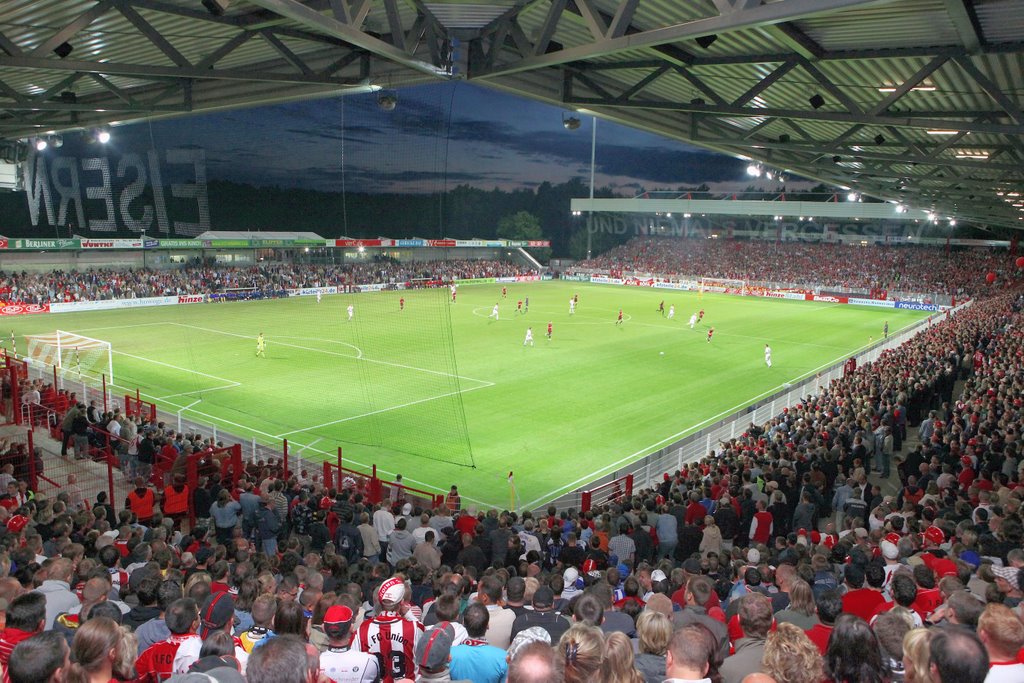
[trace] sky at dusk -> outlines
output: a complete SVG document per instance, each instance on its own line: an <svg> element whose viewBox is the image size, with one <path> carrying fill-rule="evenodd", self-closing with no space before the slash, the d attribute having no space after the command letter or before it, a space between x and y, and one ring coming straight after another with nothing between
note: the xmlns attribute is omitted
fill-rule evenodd
<svg viewBox="0 0 1024 683"><path fill-rule="evenodd" d="M378 108L376 92L198 115L114 128L113 153L194 145L205 149L210 180L230 180L258 185L356 192L431 192L466 184L485 189L533 188L545 180L557 184L579 176L589 183L592 118L581 114L582 127L568 132L561 121L567 110L462 82L450 82L396 90L398 106L388 113ZM738 190L750 184L743 161L601 120L597 128L596 186L613 188L624 196L642 191L708 184L715 190Z"/></svg>

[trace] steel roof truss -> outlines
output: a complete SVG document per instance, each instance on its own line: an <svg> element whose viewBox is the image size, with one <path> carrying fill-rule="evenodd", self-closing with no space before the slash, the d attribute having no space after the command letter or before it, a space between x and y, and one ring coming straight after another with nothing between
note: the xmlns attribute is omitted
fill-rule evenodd
<svg viewBox="0 0 1024 683"><path fill-rule="evenodd" d="M57 47L73 38L77 33L91 24L112 9L112 3L102 0L81 14L35 48L29 53L34 57L41 57L48 54Z"/></svg>
<svg viewBox="0 0 1024 683"><path fill-rule="evenodd" d="M116 5L119 12L152 44L173 63L180 67L190 67L191 63L159 32L133 8L121 0Z"/></svg>
<svg viewBox="0 0 1024 683"><path fill-rule="evenodd" d="M1024 115L1019 108L1006 94L977 67L969 56L964 56L955 58L956 62L966 74L970 76L995 103L1000 106L1013 121L1019 124L1024 122Z"/></svg>
<svg viewBox="0 0 1024 683"><path fill-rule="evenodd" d="M781 64L777 67L767 76L762 78L732 103L733 106L742 106L752 100L791 71L797 64L797 60L793 59Z"/></svg>
<svg viewBox="0 0 1024 683"><path fill-rule="evenodd" d="M876 115L884 113L901 98L915 87L919 85L922 81L944 65L950 58L941 55L934 58L911 76L907 79L890 94L873 108L869 110L869 114Z"/></svg>

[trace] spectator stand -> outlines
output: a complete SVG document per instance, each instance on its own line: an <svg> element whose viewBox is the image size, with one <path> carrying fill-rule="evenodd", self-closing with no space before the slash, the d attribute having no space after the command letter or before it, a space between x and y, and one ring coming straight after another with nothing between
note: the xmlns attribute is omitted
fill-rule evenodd
<svg viewBox="0 0 1024 683"><path fill-rule="evenodd" d="M351 488L364 494L365 498L372 504L388 501L408 502L423 509L440 507L444 504L445 494L385 481L378 475L376 464L372 465L370 475L344 466L342 447L337 447L337 462L323 461L320 466L323 485L328 489L336 489ZM306 468L307 463L302 458L297 459L289 454L286 441L284 450L286 471L292 464L300 468L298 472L291 470L292 474L297 474L300 479L308 478L310 472L317 472L316 468L311 464Z"/></svg>
<svg viewBox="0 0 1024 683"><path fill-rule="evenodd" d="M201 477L208 477L215 473L220 474L221 482L226 486L230 482L229 490L235 491L237 487L238 481L243 471L242 456L242 449L240 444L193 453L186 461L186 483L190 493L188 506L188 513L190 528L195 526L197 518L194 493L199 487Z"/></svg>

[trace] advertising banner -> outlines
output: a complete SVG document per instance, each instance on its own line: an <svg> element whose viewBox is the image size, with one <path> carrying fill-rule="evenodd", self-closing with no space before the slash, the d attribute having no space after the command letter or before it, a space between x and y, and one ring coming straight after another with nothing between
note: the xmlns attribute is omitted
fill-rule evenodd
<svg viewBox="0 0 1024 683"><path fill-rule="evenodd" d="M474 278L470 279L455 279L455 285L467 285L488 284L492 284L496 282L496 278Z"/></svg>
<svg viewBox="0 0 1024 683"><path fill-rule="evenodd" d="M886 300L855 298L849 298L847 303L854 305L858 305L878 307L891 308L895 308L895 302Z"/></svg>
<svg viewBox="0 0 1024 683"><path fill-rule="evenodd" d="M378 247L382 246L382 240L378 239L336 239L333 244L337 247Z"/></svg>
<svg viewBox="0 0 1024 683"><path fill-rule="evenodd" d="M620 278L610 278L612 277L593 275L590 279L590 283L601 284L608 284L621 285L625 282Z"/></svg>
<svg viewBox="0 0 1024 683"><path fill-rule="evenodd" d="M835 296L821 295L805 294L805 300L818 302L840 304L844 304L848 303L848 298Z"/></svg>
<svg viewBox="0 0 1024 683"><path fill-rule="evenodd" d="M0 307L0 315L7 316L12 316L29 314L50 313L50 304L39 305L33 304L9 304Z"/></svg>
<svg viewBox="0 0 1024 683"><path fill-rule="evenodd" d="M928 304L910 301L896 301L894 307L897 309L902 309L920 311L939 312L942 308L941 306L934 304Z"/></svg>
<svg viewBox="0 0 1024 683"><path fill-rule="evenodd" d="M541 275L522 275L520 276L515 276L513 280L516 282L520 282L541 281Z"/></svg>
<svg viewBox="0 0 1024 683"><path fill-rule="evenodd" d="M72 250L80 248L80 241L76 239L17 239L13 241L13 249L44 250Z"/></svg>
<svg viewBox="0 0 1024 683"><path fill-rule="evenodd" d="M81 242L81 249L138 249L143 247L143 243L141 239L83 239Z"/></svg>
<svg viewBox="0 0 1024 683"><path fill-rule="evenodd" d="M54 303L49 305L49 312L55 313L138 308L143 307L167 305L175 305L179 303L179 296L165 296L161 297L149 297L130 299L85 301Z"/></svg>

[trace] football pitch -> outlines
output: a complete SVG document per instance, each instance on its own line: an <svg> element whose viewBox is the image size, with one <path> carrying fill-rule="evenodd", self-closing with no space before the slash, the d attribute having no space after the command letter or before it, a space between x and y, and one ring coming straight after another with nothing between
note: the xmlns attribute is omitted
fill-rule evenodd
<svg viewBox="0 0 1024 683"><path fill-rule="evenodd" d="M406 483L445 490L456 482L464 499L488 506L509 507L508 471L515 470L517 505L532 508L659 448L847 357L881 335L886 320L891 334L928 315L921 312L840 305L555 281L506 285L509 297L501 299L501 284L462 285L453 306L445 289L314 297L27 316L12 321L16 335L43 334L59 329L111 342L117 394L138 389L164 411L276 448L284 438L305 460L333 459L339 445L349 466L367 470L373 462L384 479L401 472ZM453 463L444 455L471 445L472 459ZM266 358L256 357L257 333L266 337ZM657 312L660 301L676 309L674 321ZM704 320L691 331L688 317L703 308ZM516 313L516 301L529 297L529 312ZM772 346L773 367L765 367L764 344ZM575 315L569 315L569 298L580 295ZM523 345L527 327L532 327L534 345ZM488 317L497 301L501 312L498 321ZM353 321L346 320L348 305L354 306ZM716 328L710 344L706 339L709 326Z"/></svg>

